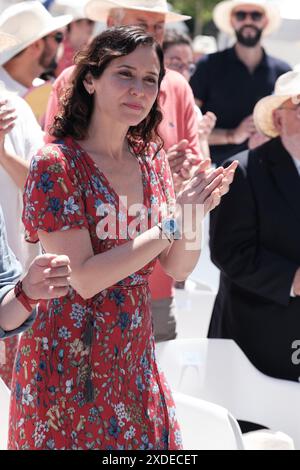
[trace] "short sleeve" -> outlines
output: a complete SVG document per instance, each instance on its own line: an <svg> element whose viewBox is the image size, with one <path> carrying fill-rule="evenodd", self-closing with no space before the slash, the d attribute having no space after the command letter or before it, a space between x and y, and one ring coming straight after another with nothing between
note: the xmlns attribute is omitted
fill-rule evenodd
<svg viewBox="0 0 300 470"><path fill-rule="evenodd" d="M89 229L84 207L84 202L81 196L81 190L75 172L73 162L71 155L72 151L65 146L57 144L49 144L42 148L32 160L28 177L26 182L24 196L23 222L25 227L25 237L28 242L34 243L38 241L38 236L37 231L40 230L48 232L62 231L75 228L84 228Z"/></svg>

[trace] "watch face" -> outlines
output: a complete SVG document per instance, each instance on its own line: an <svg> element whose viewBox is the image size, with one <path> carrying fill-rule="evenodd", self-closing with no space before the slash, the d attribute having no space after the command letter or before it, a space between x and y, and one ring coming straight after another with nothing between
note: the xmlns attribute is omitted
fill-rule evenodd
<svg viewBox="0 0 300 470"><path fill-rule="evenodd" d="M172 234L176 232L177 226L175 219L167 219L164 224L164 229L170 233L172 233Z"/></svg>
<svg viewBox="0 0 300 470"><path fill-rule="evenodd" d="M164 219L162 222L162 227L164 232L169 236L174 239L175 238L181 238L180 235L180 233L178 229L178 225L175 219L171 218L167 219Z"/></svg>

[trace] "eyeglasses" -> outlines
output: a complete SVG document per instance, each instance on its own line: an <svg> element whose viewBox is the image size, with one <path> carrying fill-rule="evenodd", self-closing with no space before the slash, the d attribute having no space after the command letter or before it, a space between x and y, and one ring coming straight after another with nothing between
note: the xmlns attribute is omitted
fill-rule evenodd
<svg viewBox="0 0 300 470"><path fill-rule="evenodd" d="M64 35L61 31L57 31L57 32L50 34L44 37L43 39L52 38L56 41L57 44L61 44L64 39Z"/></svg>
<svg viewBox="0 0 300 470"><path fill-rule="evenodd" d="M237 21L243 21L248 17L250 17L254 22L258 22L264 17L264 13L259 11L252 11L250 12L246 11L240 10L233 13L233 14Z"/></svg>
<svg viewBox="0 0 300 470"><path fill-rule="evenodd" d="M185 70L188 71L189 75L193 75L196 69L196 65L193 63L188 64L184 64L183 62L176 60L172 60L174 61L170 61L167 65L167 67L180 73L184 72Z"/></svg>

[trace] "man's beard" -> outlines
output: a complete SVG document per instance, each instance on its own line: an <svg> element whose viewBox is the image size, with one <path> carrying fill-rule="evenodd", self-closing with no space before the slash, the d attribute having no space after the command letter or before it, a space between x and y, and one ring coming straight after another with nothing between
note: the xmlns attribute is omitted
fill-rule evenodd
<svg viewBox="0 0 300 470"><path fill-rule="evenodd" d="M39 60L39 64L43 69L43 71L46 71L55 69L57 66L56 57L49 58L44 54L43 53Z"/></svg>
<svg viewBox="0 0 300 470"><path fill-rule="evenodd" d="M251 26L244 25L239 31L235 31L236 36L238 43L246 47L247 47L251 48L256 46L259 42L261 38L263 30L260 29L252 25ZM257 33L253 36L244 36L243 33L245 30L250 28L256 32Z"/></svg>

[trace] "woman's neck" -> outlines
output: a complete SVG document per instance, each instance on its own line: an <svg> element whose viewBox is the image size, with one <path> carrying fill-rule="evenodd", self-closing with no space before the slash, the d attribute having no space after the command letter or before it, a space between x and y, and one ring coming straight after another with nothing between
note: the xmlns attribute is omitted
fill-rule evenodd
<svg viewBox="0 0 300 470"><path fill-rule="evenodd" d="M82 143L86 150L91 153L107 157L117 161L123 160L125 151L128 149L127 136L128 130L128 126L121 125L106 116L101 117L100 113L97 113L97 118L94 113L89 127L88 136Z"/></svg>

